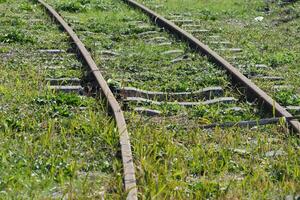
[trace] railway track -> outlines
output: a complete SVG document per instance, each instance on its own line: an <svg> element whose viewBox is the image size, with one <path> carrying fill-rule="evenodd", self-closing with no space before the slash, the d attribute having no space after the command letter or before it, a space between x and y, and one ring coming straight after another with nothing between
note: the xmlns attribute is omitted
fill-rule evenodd
<svg viewBox="0 0 300 200"><path fill-rule="evenodd" d="M217 28L207 24L200 21L202 9L198 14L192 9L189 10L192 12L184 11L187 7L180 9L177 12L166 3L162 3L158 4L154 2L149 1L144 3L156 10L161 10L169 21L174 23L179 27L187 32L192 34L196 38L209 45L211 49L220 54L241 72L245 76L253 82L257 83L261 87L269 94L275 97L282 92L287 93L291 96L290 98L296 98L300 95L298 86L292 82L289 83L288 78L283 76L283 73L275 69L276 67L264 63L251 60L251 55L247 55L242 48L237 48L235 45L239 42L230 42L226 36L222 35L222 31L217 31ZM298 103L286 102L282 102L282 107L289 112L296 114L299 113L299 106L295 105ZM285 3L280 5L287 6L293 2ZM249 49L245 50L250 54ZM265 6L270 6L267 2ZM225 31L230 32L230 29ZM250 25L254 27L255 29L255 25ZM223 28L227 26L220 26ZM284 63L280 64L284 66Z"/></svg>
<svg viewBox="0 0 300 200"><path fill-rule="evenodd" d="M97 86L105 96L108 102L116 121L120 137L120 143L123 163L124 177L124 182L125 188L128 193L127 199L137 199L137 193L135 175L132 155L131 151L131 147L127 130L126 125L125 119L119 104L115 98L99 70L99 69L84 45L72 29L54 9L43 1L39 0L39 2L45 7L52 17L61 25L71 38L80 54L86 63L88 67L88 71L92 72L93 77L96 81ZM60 90L66 88L63 86L51 86ZM69 86L68 86L67 90L74 88Z"/></svg>
<svg viewBox="0 0 300 200"><path fill-rule="evenodd" d="M137 2L129 0L125 2L134 7L140 9L148 15L160 28L153 25L143 16L137 16L143 20L128 17L118 22L120 26L128 26L119 34L107 36L111 30L105 28L98 30L103 24L96 24L90 23L82 24L75 15L66 17L80 37L78 37L71 28L56 11L42 0L38 0L64 29L73 41L80 56L87 65L93 80L93 85L90 90L86 90L80 85L81 81L75 78L68 78L48 79L51 89L62 91L83 93L87 91L92 92L96 87L105 96L115 118L119 132L123 164L125 189L128 194L127 199L137 199L137 190L133 160L126 121L129 123L130 130L136 133L137 127L147 123L169 128L174 123L186 131L208 129L219 127L256 127L260 125L277 124L286 120L295 132L299 133L300 125L296 118L288 112L229 63L212 50L190 34L177 26L172 22L165 19ZM58 54L63 53L59 50L42 50L42 53ZM83 39L92 52L91 56L79 38ZM189 32L196 34L206 32L206 30L198 29ZM191 28L190 21L179 21L186 27ZM224 51L232 51L237 52L241 49L234 48L228 49L224 47ZM114 41L110 44L106 44L105 37L109 37ZM174 81L174 77L178 78L179 82L188 83L185 85L181 85ZM208 115L215 110L219 112L215 115ZM181 42L183 40L189 44L188 46ZM143 196L144 187L139 195ZM124 118L122 109L126 111ZM177 36L172 38L169 33ZM134 123L141 124L135 127ZM99 38L99 43L94 41ZM135 148L139 145L135 142ZM238 151L234 148L233 153ZM154 55L159 58L150 57ZM104 80L108 78L108 83ZM216 68L218 65L221 69ZM144 71L150 72L145 74Z"/></svg>
<svg viewBox="0 0 300 200"><path fill-rule="evenodd" d="M135 1L130 1L125 1L134 7L142 10L144 12L156 23L162 27L168 30L179 37L188 42L191 47L210 58L212 62L213 62L227 70L227 71L232 77L235 84L240 84L245 87L245 94L252 98L254 96L262 101L261 103L265 105L270 110L275 109L277 115L281 117L291 118L293 120L289 120L289 123L296 132L300 133L300 124L287 110L280 105L262 90L258 87L250 80L241 73L233 66L230 63L220 56L206 45L200 42L198 39L191 35L191 34L208 32L208 30L199 29L196 24L193 23L193 20L183 19L174 19L170 21L159 15L153 11L139 3ZM270 79L275 80L273 79L280 80L280 77L258 76L253 77L255 78ZM236 48L224 48L223 51L239 52L243 50ZM192 30L184 30L173 23L180 23L185 29L192 28ZM217 36L210 36L213 37L219 37Z"/></svg>

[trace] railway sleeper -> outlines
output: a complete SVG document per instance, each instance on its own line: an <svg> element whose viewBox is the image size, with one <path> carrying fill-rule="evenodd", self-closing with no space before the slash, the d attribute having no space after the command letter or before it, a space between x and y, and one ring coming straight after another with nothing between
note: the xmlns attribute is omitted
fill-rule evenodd
<svg viewBox="0 0 300 200"><path fill-rule="evenodd" d="M237 62L237 61L242 59L242 57L237 55L235 56L230 56L226 58L231 62Z"/></svg>
<svg viewBox="0 0 300 200"><path fill-rule="evenodd" d="M186 17L185 16L179 15L171 15L167 17L170 21L175 20L182 20Z"/></svg>
<svg viewBox="0 0 300 200"><path fill-rule="evenodd" d="M203 26L204 25L196 24L183 24L182 27L185 28L202 28Z"/></svg>
<svg viewBox="0 0 300 200"><path fill-rule="evenodd" d="M162 114L162 112L158 110L151 109L143 107L135 107L133 110L133 111L138 113L139 114L152 117L157 116L161 116ZM243 112L244 110L243 108L239 107L231 107L233 108L228 108L223 111L227 112L229 111L238 112ZM128 109L128 107L125 108ZM170 115L173 116L175 115Z"/></svg>
<svg viewBox="0 0 300 200"><path fill-rule="evenodd" d="M58 56L54 54L52 54L53 56L52 58L44 57L46 56L41 57L42 60L46 60L57 61L65 61L65 60L69 59L74 56L75 57L77 56L74 54L67 54L64 56Z"/></svg>
<svg viewBox="0 0 300 200"><path fill-rule="evenodd" d="M283 90L287 90L292 89L290 90L294 89L292 85L276 85L272 86L272 89L278 91Z"/></svg>
<svg viewBox="0 0 300 200"><path fill-rule="evenodd" d="M148 30L152 30L153 28L153 27L147 24L139 24L141 25L137 25L137 28L147 31Z"/></svg>
<svg viewBox="0 0 300 200"><path fill-rule="evenodd" d="M171 19L179 19L177 18L183 19L187 17L190 17L192 15L187 15L184 13L169 13L168 18Z"/></svg>
<svg viewBox="0 0 300 200"><path fill-rule="evenodd" d="M101 53L101 55L108 56L119 56L120 54L113 51L107 50L103 50L99 53Z"/></svg>
<svg viewBox="0 0 300 200"><path fill-rule="evenodd" d="M198 34L202 33L206 33L211 32L209 30L205 29L194 29L190 30L185 30L188 32L193 34L197 34L198 32Z"/></svg>
<svg viewBox="0 0 300 200"><path fill-rule="evenodd" d="M272 70L272 68L264 64L257 64L256 63L255 68L260 69Z"/></svg>
<svg viewBox="0 0 300 200"><path fill-rule="evenodd" d="M180 55L184 53L184 51L182 50L177 49L173 50L169 50L161 53L161 55L175 55L173 54L178 55L179 54Z"/></svg>
<svg viewBox="0 0 300 200"><path fill-rule="evenodd" d="M130 20L132 21L127 21L131 24L136 24L134 25L141 24L145 24L145 22L140 20Z"/></svg>
<svg viewBox="0 0 300 200"><path fill-rule="evenodd" d="M111 56L101 56L100 59L102 61L111 61L116 60L116 58Z"/></svg>
<svg viewBox="0 0 300 200"><path fill-rule="evenodd" d="M142 37L143 38L151 36L160 33L157 31L145 31L147 32L143 32L136 35L139 37Z"/></svg>
<svg viewBox="0 0 300 200"><path fill-rule="evenodd" d="M184 55L179 57L178 57L170 61L171 64L173 64L184 61L189 61L192 59L187 56L189 55Z"/></svg>
<svg viewBox="0 0 300 200"><path fill-rule="evenodd" d="M65 50L57 49L41 49L40 48L39 53L57 54L64 53L67 52Z"/></svg>
<svg viewBox="0 0 300 200"><path fill-rule="evenodd" d="M229 111L234 112L242 112L245 110L243 108L239 107L230 107L232 108L228 108L224 111L228 111L231 112Z"/></svg>
<svg viewBox="0 0 300 200"><path fill-rule="evenodd" d="M43 69L50 70L55 70L66 69L66 67L62 66L44 66Z"/></svg>
<svg viewBox="0 0 300 200"><path fill-rule="evenodd" d="M168 46L172 45L172 42L164 42L157 44L157 46Z"/></svg>
<svg viewBox="0 0 300 200"><path fill-rule="evenodd" d="M256 120L243 121L237 122L229 122L221 123L216 123L205 125L200 126L200 128L205 129L213 129L218 127L223 128L237 127L242 128L250 128L258 126L262 126L272 124L276 124L280 122L282 122L280 121L285 118L280 117L277 117L275 118L268 118Z"/></svg>
<svg viewBox="0 0 300 200"><path fill-rule="evenodd" d="M212 36L208 36L208 38L215 39L220 39L222 37L218 35L210 35Z"/></svg>
<svg viewBox="0 0 300 200"><path fill-rule="evenodd" d="M281 81L285 79L283 77L273 76L264 76L258 75L256 76L252 76L249 78L254 79L268 80L271 81Z"/></svg>
<svg viewBox="0 0 300 200"><path fill-rule="evenodd" d="M84 88L81 86L75 85L77 86L67 85L53 85L49 87L50 89L55 91L58 92L72 93L76 93L80 95L83 95L84 93Z"/></svg>
<svg viewBox="0 0 300 200"><path fill-rule="evenodd" d="M260 70L268 70L268 71L272 70L272 68L267 66L268 65L261 64L257 64L253 66L248 65L244 65L242 64L238 66L242 68L246 68L251 69L249 68Z"/></svg>
<svg viewBox="0 0 300 200"><path fill-rule="evenodd" d="M134 111L140 114L153 117L153 116L157 116L161 115L161 112L157 110L150 109L142 107L138 107L134 108Z"/></svg>
<svg viewBox="0 0 300 200"><path fill-rule="evenodd" d="M80 85L81 83L81 79L77 78L57 78L59 79L51 78L46 78L46 81L51 85L55 85L53 86L58 85Z"/></svg>
<svg viewBox="0 0 300 200"><path fill-rule="evenodd" d="M224 93L223 88L221 87L209 87L201 89L196 91L190 92L158 92L141 90L133 87L124 87L126 88L122 88L119 92L122 97L139 97L147 99L162 101L167 100L176 100L178 101L189 98L207 99L211 99L215 97L219 97L223 95Z"/></svg>
<svg viewBox="0 0 300 200"><path fill-rule="evenodd" d="M194 21L190 19L174 19L169 21L172 21L170 22L177 23L194 23Z"/></svg>
<svg viewBox="0 0 300 200"><path fill-rule="evenodd" d="M231 42L227 41L208 41L210 44L215 45L222 45L227 46L231 45Z"/></svg>
<svg viewBox="0 0 300 200"><path fill-rule="evenodd" d="M200 102L174 102L156 101L147 99L139 97L126 97L124 100L125 103L134 102L140 104L165 105L163 104L177 105L175 104L186 107L190 107L202 105L206 105L221 104L230 104L238 102L236 101L238 100L233 97L222 97L204 101Z"/></svg>
<svg viewBox="0 0 300 200"><path fill-rule="evenodd" d="M223 48L221 49L217 49L217 51L222 51L235 53L239 53L243 51L242 49L238 48Z"/></svg>
<svg viewBox="0 0 300 200"><path fill-rule="evenodd" d="M293 113L300 114L300 106L288 106L287 105L286 110Z"/></svg>
<svg viewBox="0 0 300 200"><path fill-rule="evenodd" d="M167 42L170 40L168 38L164 37L163 37L159 36L161 37L157 37L151 38L146 40L146 43L154 44L163 42Z"/></svg>
<svg viewBox="0 0 300 200"><path fill-rule="evenodd" d="M163 8L164 6L165 5L158 4L153 6L155 7L153 8L157 8L155 9L159 8Z"/></svg>

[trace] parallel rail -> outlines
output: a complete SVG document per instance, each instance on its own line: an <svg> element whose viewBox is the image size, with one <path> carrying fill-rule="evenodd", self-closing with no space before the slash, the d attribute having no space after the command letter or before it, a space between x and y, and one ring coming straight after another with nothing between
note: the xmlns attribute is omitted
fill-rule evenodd
<svg viewBox="0 0 300 200"><path fill-rule="evenodd" d="M132 154L130 141L124 116L120 106L102 75L92 57L78 37L72 29L56 11L49 5L42 0L37 1L48 11L49 15L55 19L63 28L67 33L71 39L73 41L81 56L86 63L89 69L93 75L96 81L102 92L105 96L113 113L114 117L116 121L120 138L121 151L123 164L124 182L125 190L128 194L127 195L127 200L137 200L137 191L136 182L135 171Z"/></svg>
<svg viewBox="0 0 300 200"><path fill-rule="evenodd" d="M145 6L133 0L122 0L129 5L135 8L139 9L149 16L154 23L166 29L177 36L184 40L195 50L200 53L209 56L210 60L226 70L230 76L232 76L233 80L240 84L246 88L246 93L247 97L252 98L254 96L260 100L262 104L266 106L269 110L275 110L277 116L286 118L288 122L294 131L300 136L300 122L294 118L292 114L290 113L267 94L261 89L257 86L249 79L245 76L237 69L227 61L206 45L189 33L185 31L173 23Z"/></svg>

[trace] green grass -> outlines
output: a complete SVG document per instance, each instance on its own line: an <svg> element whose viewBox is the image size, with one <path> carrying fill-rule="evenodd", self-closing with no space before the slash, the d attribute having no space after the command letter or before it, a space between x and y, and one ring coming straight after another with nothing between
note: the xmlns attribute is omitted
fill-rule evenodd
<svg viewBox="0 0 300 200"><path fill-rule="evenodd" d="M16 29L26 28L26 32L35 37L37 42L33 43L28 42L0 43L3 58L0 62L1 81L0 90L0 135L1 140L0 155L0 198L13 199L23 198L36 199L59 199L63 197L73 199L98 199L103 196L107 199L125 199L122 189L122 167L119 157L118 135L113 122L106 114L107 105L92 98L68 94L55 94L48 90L45 77L84 76L80 65L75 57L64 55L61 61L52 56L43 56L30 53L41 48L66 49L70 47L67 36L59 31L38 5L8 0L0 9L0 19L7 28L17 23ZM150 107L165 111L165 116L149 119L132 112L125 112L131 139L140 199L283 199L288 195L299 195L300 176L299 167L300 162L299 139L295 136L289 135L284 122L274 125L249 129L233 128L229 129L203 130L191 127L203 123L251 118L257 119L260 109L241 103L237 104L246 109L244 113L223 113L226 108L233 106L219 105L211 107L200 106L195 109L183 109L176 105L157 107ZM115 87L132 86L143 89L161 91L191 91L213 85L222 85L225 89L225 95L229 96L234 89L230 87L230 80L224 75L224 71L218 69L205 58L190 50L187 45L150 24L146 16L117 0L59 1L49 0L61 13L75 30L91 52L105 78ZM187 11L193 5L193 10L200 10L200 19L207 20L207 27L219 27L214 29L217 33L226 35L231 41L244 43L250 46L249 52L254 51L255 58L262 59L255 49L257 43L249 43L252 33L258 41L264 38L259 33L254 34L256 30L247 34L240 27L241 34L226 32L227 28L220 26L219 20L229 20L236 17L241 20L249 20L265 6L259 1L219 1L215 2L201 1L191 1L166 1L170 9L165 11ZM173 43L171 47L159 46L146 44L138 33L155 29ZM183 49L190 57L191 61L170 65L171 56L163 56L159 53L171 49ZM297 56L280 52L265 58L278 65L289 62L291 66ZM100 52L104 50L111 50L119 54L114 60L103 60ZM67 70L59 70L55 75L43 67L52 66L65 66ZM140 27L131 21L142 20L145 26ZM188 111L189 115L183 121L178 117ZM243 96L235 92L234 97L242 100ZM241 40L242 33L248 36ZM272 157L273 151L280 152ZM280 97L285 101L290 98ZM22 20L16 21L22 15ZM82 110L82 105L88 109Z"/></svg>
<svg viewBox="0 0 300 200"><path fill-rule="evenodd" d="M299 25L299 1L294 1L293 3L281 4L285 1L270 1L266 2L258 0L254 1L227 0L225 1L201 1L187 0L189 1L174 0L165 2L159 0L155 1L139 1L151 7L159 13L164 15L165 17L170 18L172 14L180 14L187 19L192 19L199 22L203 28L211 31L207 35L217 35L221 36L221 41L230 41L233 47L243 48L243 52L237 55L240 58L236 61L231 61L229 58L235 54L218 51L218 49L223 47L215 45L210 46L224 57L229 59L232 64L241 69L243 73L255 75L258 72L253 65L258 64L264 64L270 67L270 69L264 70L260 70L260 73L271 76L282 76L284 79L283 84L290 85L295 92L291 94L289 98L293 98L297 93L296 91L300 88L299 75L299 52L298 50L300 46L298 33ZM264 81L255 80L256 83L274 97L277 96L271 87L279 83L273 82L267 83ZM209 44L210 39L204 34L199 34L195 36L205 43ZM264 17L261 22L255 21L255 17ZM246 66L246 68L240 68L240 64ZM156 4L160 4L157 8Z"/></svg>
<svg viewBox="0 0 300 200"><path fill-rule="evenodd" d="M240 104L247 111L243 113L224 113L225 105L218 105L214 107L200 106L196 109L186 110L175 104L159 106L148 105L149 108L154 108L164 112L164 116L155 118L145 118L133 112L125 113L131 135L132 148L137 172L139 199L282 199L289 195L295 195L300 192L299 183L299 141L296 136L289 136L284 121L276 125L246 129L233 128L222 130L200 130L192 126L217 121L238 120L258 117L259 109ZM225 95L231 95L230 80L224 76L224 72L218 69L204 58L189 49L186 44L179 41L151 24L146 16L136 10L131 9L120 1L112 0L92 1L87 5L88 9L76 13L72 12L61 12L90 50L105 77L114 88L126 86L131 86L154 91L192 91L210 85L222 85L226 90ZM221 19L230 19L236 15L246 19L263 9L264 4L260 2L223 1L213 2L202 1L195 4L195 1L169 1L165 3L171 8L158 10L166 12L182 9L190 9L192 3L196 12L202 6L199 17L213 23ZM160 36L165 36L173 43L171 47L167 47L147 44L138 34L142 32L157 30ZM171 49L182 49L190 56L191 61L170 65L171 56L163 56L159 53ZM104 50L110 50L120 54L111 60L103 60L100 52ZM56 1L49 1L59 9L61 3ZM277 63L284 62L280 56L274 56ZM144 22L142 29L134 20L140 20ZM242 95L234 92L234 97L243 99ZM186 112L190 112L188 117L179 118ZM273 151L278 151L279 155L271 157Z"/></svg>
<svg viewBox="0 0 300 200"><path fill-rule="evenodd" d="M1 75L0 84L0 169L0 199L59 199L63 198L90 199L102 198L111 199L118 199L123 198L122 171L122 165L118 157L119 151L119 137L113 120L107 114L106 102L89 97L85 97L74 94L54 93L50 91L44 78L75 77L83 78L82 65L74 55L70 56L66 53L59 55L51 55L39 52L40 49L69 49L71 45L66 34L61 32L58 26L53 23L40 6L29 2L8 0L7 2L2 1L0 12L1 29L0 50L0 71ZM63 66L67 69L54 72L44 68L48 66Z"/></svg>
<svg viewBox="0 0 300 200"><path fill-rule="evenodd" d="M225 90L225 96L230 96L234 95L237 99L242 99L243 97L230 88L230 80L226 75L224 71L219 69L205 58L191 50L186 44L171 36L166 32L152 25L147 17L129 8L121 2L113 1L105 1L100 4L96 1L93 1L88 5L89 9L78 13L68 12L63 12L67 20L78 34L83 41L90 49L95 60L102 70L104 76L111 86L116 89L128 86L153 91L178 92L195 91L205 87L216 86L222 86ZM257 110L252 114L247 110L251 110L247 104L240 104L246 111L235 118L230 116L234 114L220 109L214 114L208 114L209 112L204 116L198 115L191 111L187 111L189 116L197 118L209 118L206 122L212 121L237 120L243 119L246 120L257 118ZM138 34L149 31L158 31L157 36L163 37L172 42L172 46L159 46L145 42L149 36L142 37ZM177 55L164 55L163 52L174 49L182 50L189 60L172 64L169 62L179 56ZM101 51L108 50L118 54L110 60L102 60ZM120 6L116 6L111 10L104 10L98 8L101 6L108 7L114 3ZM133 22L137 20L144 21L144 25L141 27ZM181 108L176 108L175 115L186 111ZM61 2L55 2L57 9L61 6ZM168 116L168 111L164 108L157 108L165 112ZM189 101L199 101L202 99L185 99ZM221 117L223 111L226 117ZM209 110L215 110L212 106Z"/></svg>

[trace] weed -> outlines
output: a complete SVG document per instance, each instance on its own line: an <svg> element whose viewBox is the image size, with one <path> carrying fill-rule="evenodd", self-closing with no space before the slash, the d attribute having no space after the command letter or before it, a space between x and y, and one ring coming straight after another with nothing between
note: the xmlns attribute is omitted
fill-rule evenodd
<svg viewBox="0 0 300 200"><path fill-rule="evenodd" d="M0 35L0 42L9 43L18 43L22 44L27 43L34 43L35 41L35 39L31 36L27 36L29 35L23 32L15 29L13 30L11 30L6 33L2 35Z"/></svg>
<svg viewBox="0 0 300 200"><path fill-rule="evenodd" d="M83 11L87 9L88 5L90 2L90 0L77 0L75 1L64 1L58 4L57 8L60 10L64 11L73 12L78 12Z"/></svg>
<svg viewBox="0 0 300 200"><path fill-rule="evenodd" d="M277 101L283 105L287 106L289 105L293 105L297 106L300 105L300 99L299 95L297 95L294 91L288 90L286 91L282 91L276 92L275 97L276 101Z"/></svg>
<svg viewBox="0 0 300 200"><path fill-rule="evenodd" d="M4 2L0 6L1 35L1 52L11 54L0 61L1 84L0 89L0 136L1 140L0 157L0 199L37 199L60 198L75 196L82 199L87 197L98 198L100 193L104 193L105 199L121 199L122 193L122 165L119 159L115 156L119 150L118 143L118 135L113 121L106 115L107 111L104 103L93 98L81 97L75 94L55 93L48 90L45 78L71 77L75 76L82 77L81 65L76 58L68 53L58 55L51 55L44 53L40 53L40 49L66 49L70 48L69 38L51 21L40 7L35 7L31 2L27 3L21 0ZM54 66L64 66L66 69L55 72L45 68ZM77 1L87 5L87 1Z"/></svg>

